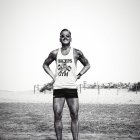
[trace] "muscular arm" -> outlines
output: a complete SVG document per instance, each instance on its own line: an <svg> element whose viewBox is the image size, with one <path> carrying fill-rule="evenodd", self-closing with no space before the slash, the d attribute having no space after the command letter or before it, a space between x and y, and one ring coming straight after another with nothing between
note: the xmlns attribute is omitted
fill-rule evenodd
<svg viewBox="0 0 140 140"><path fill-rule="evenodd" d="M83 65L84 66L80 72L81 76L82 75L88 71L90 67L89 61L87 59L84 55L80 50L75 51L77 52L77 60L79 60ZM79 76L78 80L80 78Z"/></svg>
<svg viewBox="0 0 140 140"><path fill-rule="evenodd" d="M54 75L52 71L49 66L55 59L56 61L57 50L55 50L51 52L48 57L44 62L43 64L43 68L48 75L54 80Z"/></svg>

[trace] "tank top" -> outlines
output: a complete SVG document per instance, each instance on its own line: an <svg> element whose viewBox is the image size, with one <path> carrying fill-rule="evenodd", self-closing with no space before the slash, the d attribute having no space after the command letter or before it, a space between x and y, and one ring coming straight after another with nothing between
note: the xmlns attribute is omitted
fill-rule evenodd
<svg viewBox="0 0 140 140"><path fill-rule="evenodd" d="M74 89L78 88L76 86L76 66L74 60L73 49L72 46L68 54L67 55L63 55L61 52L61 48L59 48L56 61L56 66L55 77L55 81L53 85L53 89L61 89L65 88Z"/></svg>

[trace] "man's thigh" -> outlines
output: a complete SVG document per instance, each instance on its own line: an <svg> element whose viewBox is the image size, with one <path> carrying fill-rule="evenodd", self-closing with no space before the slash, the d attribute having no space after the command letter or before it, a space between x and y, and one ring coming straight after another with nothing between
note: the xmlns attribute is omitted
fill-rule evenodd
<svg viewBox="0 0 140 140"><path fill-rule="evenodd" d="M64 105L65 101L65 98L53 98L53 106L54 114L59 115L61 115Z"/></svg>
<svg viewBox="0 0 140 140"><path fill-rule="evenodd" d="M78 115L79 107L79 99L77 98L67 98L66 100L71 114Z"/></svg>

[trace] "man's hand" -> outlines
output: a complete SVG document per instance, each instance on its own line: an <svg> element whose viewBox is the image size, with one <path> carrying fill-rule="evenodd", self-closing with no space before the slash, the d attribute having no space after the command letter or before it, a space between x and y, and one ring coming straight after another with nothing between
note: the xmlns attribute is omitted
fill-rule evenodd
<svg viewBox="0 0 140 140"><path fill-rule="evenodd" d="M80 72L77 76L76 74L76 82L79 78L80 80L81 75L82 76Z"/></svg>

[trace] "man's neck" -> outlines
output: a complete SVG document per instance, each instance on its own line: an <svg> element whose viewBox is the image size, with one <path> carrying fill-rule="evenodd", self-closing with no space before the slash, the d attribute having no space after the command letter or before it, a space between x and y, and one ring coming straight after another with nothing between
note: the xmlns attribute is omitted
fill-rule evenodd
<svg viewBox="0 0 140 140"><path fill-rule="evenodd" d="M67 45L63 44L62 45L62 50L68 50L66 49L70 48L70 44L65 44Z"/></svg>

